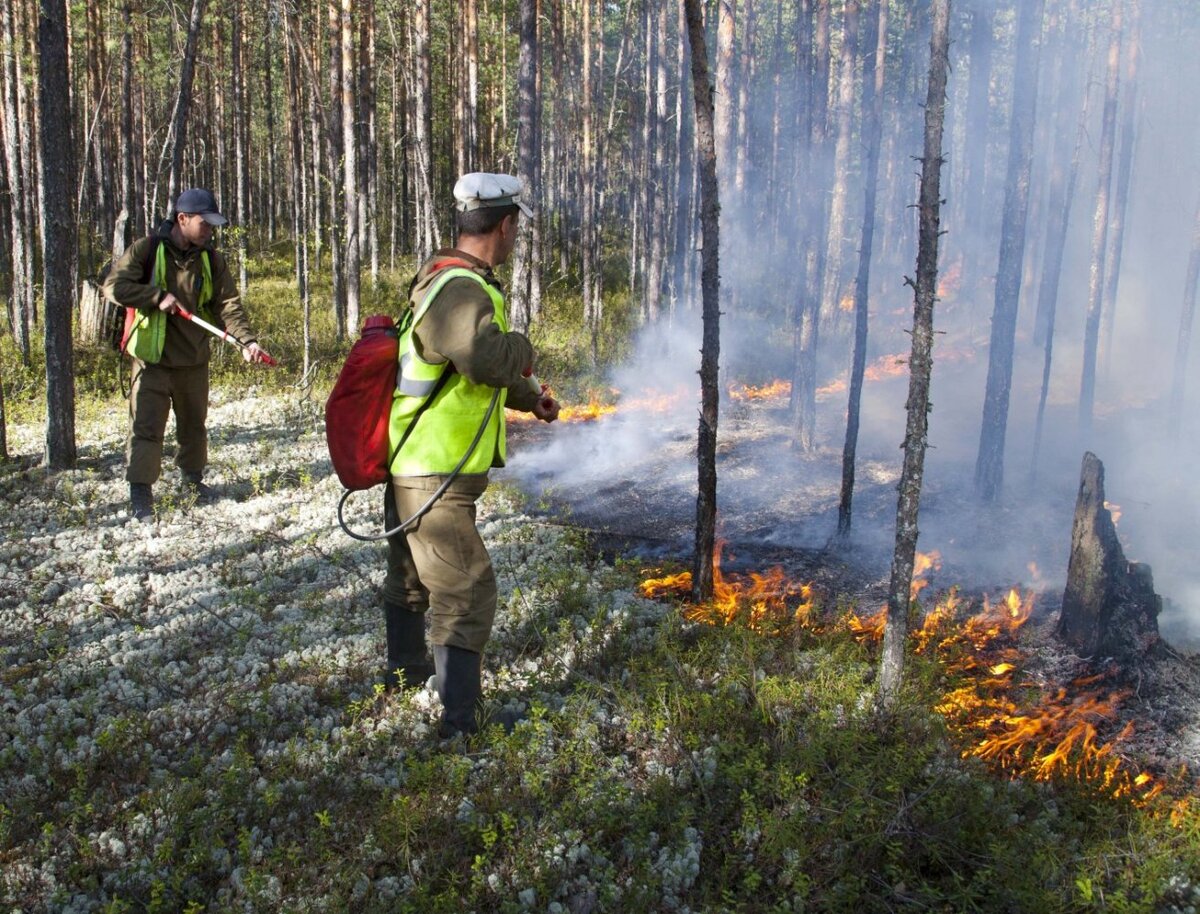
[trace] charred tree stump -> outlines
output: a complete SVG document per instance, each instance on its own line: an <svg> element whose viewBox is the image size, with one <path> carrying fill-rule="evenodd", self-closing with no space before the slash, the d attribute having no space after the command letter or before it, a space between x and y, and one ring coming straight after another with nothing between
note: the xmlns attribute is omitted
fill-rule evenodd
<svg viewBox="0 0 1200 914"><path fill-rule="evenodd" d="M1162 648L1157 623L1162 600L1154 591L1150 566L1128 561L1118 540L1114 523L1105 503L1103 463L1089 451L1084 456L1074 520L1067 583L1056 634L1082 657L1112 657L1120 661L1141 661Z"/></svg>

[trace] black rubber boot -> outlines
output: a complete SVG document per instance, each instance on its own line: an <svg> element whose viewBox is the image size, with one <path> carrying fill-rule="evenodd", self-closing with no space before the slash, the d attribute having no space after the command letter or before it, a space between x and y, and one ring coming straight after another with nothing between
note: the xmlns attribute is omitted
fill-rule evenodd
<svg viewBox="0 0 1200 914"><path fill-rule="evenodd" d="M218 500L219 496L215 489L203 483L203 473L199 471L181 471L181 490L187 494L194 495L200 503L210 504Z"/></svg>
<svg viewBox="0 0 1200 914"><path fill-rule="evenodd" d="M151 485L139 483L130 483L130 511L133 517L140 521L150 519L153 514L153 498Z"/></svg>
<svg viewBox="0 0 1200 914"><path fill-rule="evenodd" d="M436 674L435 685L442 702L444 709L438 732L442 738L449 738L457 734L470 735L479 730L478 714L481 695L481 654L458 647L445 645L432 645Z"/></svg>
<svg viewBox="0 0 1200 914"><path fill-rule="evenodd" d="M386 690L418 688L425 684L435 671L426 650L424 613L411 611L407 607L384 601L383 608L385 620L387 648L387 665L383 675Z"/></svg>

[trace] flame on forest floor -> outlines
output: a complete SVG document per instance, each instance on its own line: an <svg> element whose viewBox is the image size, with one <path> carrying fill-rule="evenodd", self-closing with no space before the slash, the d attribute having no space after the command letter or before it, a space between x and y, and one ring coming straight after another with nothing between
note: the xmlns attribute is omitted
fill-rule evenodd
<svg viewBox="0 0 1200 914"><path fill-rule="evenodd" d="M1103 793L1144 804L1162 792L1165 783L1137 767L1119 751L1135 729L1131 721L1112 733L1127 691L1109 687L1103 676L1079 678L1064 686L1044 691L1022 673L1027 658L1016 637L1033 612L1034 594L1013 588L999 601L984 598L982 611L962 619L965 601L952 587L910 634L913 652L935 658L947 677L946 690L936 707L962 744L962 757L977 757L1007 775L1045 781L1067 777L1093 785ZM713 556L716 593L710 605L684 605L685 617L719 625L744 617L752 629L778 634L795 624L819 634L842 626L860 640L876 642L883 637L886 609L864 620L852 612L830 626L823 626L814 611L811 586L790 583L779 568L745 577L722 576L719 564L721 543ZM644 596L689 599L692 581L690 572L645 580L640 587ZM921 557L925 572L940 565L935 552Z"/></svg>
<svg viewBox="0 0 1200 914"><path fill-rule="evenodd" d="M764 385L756 386L743 384L731 385L728 392L731 400L744 402L776 400L791 396L792 382L780 379L776 379Z"/></svg>
<svg viewBox="0 0 1200 914"><path fill-rule="evenodd" d="M958 621L962 601L956 590L950 590L910 635L915 653L934 655L954 684L936 707L964 743L963 756L981 758L1006 773L1045 781L1065 776L1096 785L1103 792L1144 803L1164 790L1164 784L1146 772L1136 771L1118 748L1133 733L1133 722L1126 723L1116 734L1105 736L1106 725L1115 720L1128 691L1107 689L1102 676L1077 679L1066 686L1038 695L1033 685L1017 682L1026 658L1016 641L1017 631L1031 618L1035 594L1011 589L1003 599L994 603L985 598L982 612ZM886 609L865 620L849 615L845 622L855 637L881 639L886 622Z"/></svg>
<svg viewBox="0 0 1200 914"><path fill-rule="evenodd" d="M908 357L900 354L890 354L879 357L864 369L864 382L876 382L902 376L907 374ZM823 399L848 390L848 380L846 375L842 375L816 390L817 399Z"/></svg>
<svg viewBox="0 0 1200 914"><path fill-rule="evenodd" d="M788 580L782 568L777 566L764 573L752 573L747 576L724 574L721 569L721 556L726 542L720 539L715 546L713 560L714 595L712 600L703 604L686 606L684 614L689 620L717 624L728 624L743 618L753 631L776 632L790 623L808 625L813 609L813 592L811 584L800 584ZM685 571L672 575L647 579L640 586L641 595L651 598L672 597L688 600L692 589L692 573Z"/></svg>

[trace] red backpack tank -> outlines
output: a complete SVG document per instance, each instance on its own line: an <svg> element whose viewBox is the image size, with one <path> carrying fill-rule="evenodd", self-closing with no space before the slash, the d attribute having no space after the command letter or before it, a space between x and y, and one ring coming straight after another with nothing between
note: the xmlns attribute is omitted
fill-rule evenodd
<svg viewBox="0 0 1200 914"><path fill-rule="evenodd" d="M343 486L350 490L364 490L389 480L389 425L398 367L398 330L391 317L376 315L366 319L359 339L352 347L326 403L325 418L328 449L334 469Z"/></svg>

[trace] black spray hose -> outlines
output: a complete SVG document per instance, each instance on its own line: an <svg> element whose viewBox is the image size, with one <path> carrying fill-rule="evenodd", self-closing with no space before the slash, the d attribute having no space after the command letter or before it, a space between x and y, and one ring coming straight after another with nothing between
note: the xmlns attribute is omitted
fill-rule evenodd
<svg viewBox="0 0 1200 914"><path fill-rule="evenodd" d="M449 475L417 512L391 529L378 534L370 535L359 534L351 530L344 519L344 506L347 500L355 490L346 490L338 504L338 520L341 527L348 536L363 542L370 542L382 540L405 530L427 513L458 476L479 443L497 406L501 391L498 387L494 392L484 417L467 451Z"/></svg>

